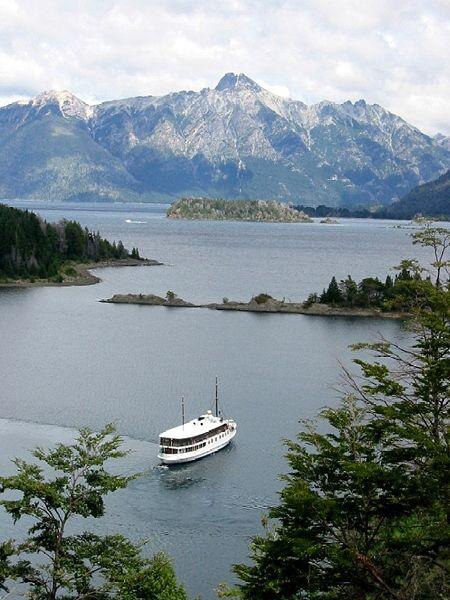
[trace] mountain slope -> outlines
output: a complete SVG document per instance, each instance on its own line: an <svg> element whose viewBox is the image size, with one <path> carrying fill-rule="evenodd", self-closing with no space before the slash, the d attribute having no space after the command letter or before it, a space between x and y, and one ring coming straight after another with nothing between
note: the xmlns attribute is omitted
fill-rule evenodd
<svg viewBox="0 0 450 600"><path fill-rule="evenodd" d="M47 94L37 98L29 104L13 105L0 110L0 198L33 198L51 200L57 199L110 200L139 198L140 185L127 171L121 162L94 141L86 122L91 114L91 108L64 92L60 98Z"/></svg>
<svg viewBox="0 0 450 600"><path fill-rule="evenodd" d="M340 205L386 203L401 197L415 185L435 178L450 167L450 150L440 138L432 139L382 107L363 102L337 104L325 101L312 106L274 95L244 75L228 73L222 78L214 89L205 88L199 92L179 92L160 97L140 97L108 102L91 107L66 92L44 94L27 103L16 103L0 109L0 195L69 199L81 196L87 198L161 198L183 194L230 198L271 198L310 204Z"/></svg>
<svg viewBox="0 0 450 600"><path fill-rule="evenodd" d="M389 211L401 217L409 219L418 214L422 214L428 216L450 218L450 170L436 180L421 185L416 187L400 200L394 203L389 207Z"/></svg>

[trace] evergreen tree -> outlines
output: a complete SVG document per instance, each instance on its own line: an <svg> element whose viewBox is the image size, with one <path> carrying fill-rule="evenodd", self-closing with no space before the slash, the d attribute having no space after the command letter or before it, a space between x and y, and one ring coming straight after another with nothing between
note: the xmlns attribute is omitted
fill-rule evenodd
<svg viewBox="0 0 450 600"><path fill-rule="evenodd" d="M363 381L347 373L350 391L338 408L324 410L321 415L328 425L329 433L322 433L309 423L297 441L289 443L288 460L291 468L281 495L281 504L269 512L274 524L272 529L266 528L266 535L255 538L252 545L253 566L237 565L236 570L241 582L235 595L254 600L312 598L386 600L444 600L450 591L448 576L449 462L446 426L449 416L450 355L449 292L437 292L430 301L433 310L425 312L416 320L417 333L413 347L404 349L385 341L355 346L355 350L363 349L375 352L376 362L359 359L355 362L362 368Z"/></svg>
<svg viewBox="0 0 450 600"><path fill-rule="evenodd" d="M354 360L362 372L358 377L345 370L345 394L338 407L324 409L320 428L306 422L297 442L288 442L289 474L285 477L279 505L270 511L271 527L266 523L266 533L254 539L251 548L253 564L234 567L240 582L235 590L227 590L224 594L250 600L320 600L443 600L450 596L449 563L450 512L449 440L448 433L450 390L450 290L437 275L434 283L414 277L404 265L395 285L407 286L410 311L415 310L413 343L405 347L382 339L370 344L356 344L353 349L373 356Z"/></svg>
<svg viewBox="0 0 450 600"><path fill-rule="evenodd" d="M57 224L49 224L30 212L5 206L0 204L0 278L38 277L45 278L59 276L64 270L64 264L67 260L79 262L126 258L129 254L120 241L117 246L100 237L99 233L92 233L87 228L83 229L76 221L63 221ZM139 258L139 251L135 247L135 256Z"/></svg>
<svg viewBox="0 0 450 600"><path fill-rule="evenodd" d="M347 278L341 282L341 291L343 299L346 305L352 307L357 304L358 296L358 287L356 283L349 274Z"/></svg>
<svg viewBox="0 0 450 600"><path fill-rule="evenodd" d="M140 257L138 248L134 247L133 246L131 253L131 258L138 260L140 260Z"/></svg>
<svg viewBox="0 0 450 600"><path fill-rule="evenodd" d="M79 223L72 221L66 221L65 223L64 232L66 244L66 254L68 259L75 259L84 258L86 242L85 233Z"/></svg>
<svg viewBox="0 0 450 600"><path fill-rule="evenodd" d="M335 277L333 276L331 281L326 291L321 296L321 302L329 304L340 304L343 299L342 295Z"/></svg>
<svg viewBox="0 0 450 600"><path fill-rule="evenodd" d="M125 249L123 244L122 241L119 240L119 241L117 245L117 251L116 258L120 259L125 258L128 256L128 253Z"/></svg>

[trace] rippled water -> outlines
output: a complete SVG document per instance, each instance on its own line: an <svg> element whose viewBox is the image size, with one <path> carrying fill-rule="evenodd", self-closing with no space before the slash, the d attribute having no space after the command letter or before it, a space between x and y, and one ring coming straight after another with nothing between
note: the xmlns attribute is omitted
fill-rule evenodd
<svg viewBox="0 0 450 600"><path fill-rule="evenodd" d="M173 555L179 576L191 593L214 598L213 588L222 580L231 581L230 565L246 559L249 538L259 531L261 515L275 499L280 485L276 475L285 470L282 438L295 436L300 418L313 416L321 406L337 401L332 386L339 376L338 360L349 361L348 344L373 338L378 331L389 337L405 335L399 323L384 320L231 313L204 310L100 304L97 300L120 292L165 293L169 288L189 300L245 299L262 290L282 298L301 299L326 285L331 277L386 275L387 267L419 252L411 247L405 223L342 220L339 225L277 224L177 221L166 219L161 207L123 206L38 206L37 211L49 220L72 218L108 237L140 248L141 254L165 262L165 266L100 270L101 284L87 287L0 290L0 358L1 372L0 421L0 466L5 469L7 458L39 443L50 444L59 438L70 439L72 431L63 428L87 425L96 428L113 419L135 450L130 465L145 474L128 488L110 499L108 519L97 526L103 530L119 530L136 539L149 538L151 549L164 549ZM179 422L179 396L184 393L189 419L211 406L215 374L219 376L224 413L237 419L239 429L234 443L224 451L193 464L168 470L158 467L156 444L159 432ZM0 514L0 531L12 534L9 522Z"/></svg>

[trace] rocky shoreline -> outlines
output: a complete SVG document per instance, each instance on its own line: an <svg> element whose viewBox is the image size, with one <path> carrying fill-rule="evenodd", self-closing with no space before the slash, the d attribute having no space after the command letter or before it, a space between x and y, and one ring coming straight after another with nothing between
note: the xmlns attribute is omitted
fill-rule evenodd
<svg viewBox="0 0 450 600"><path fill-rule="evenodd" d="M15 280L0 282L0 288L18 288L41 287L62 287L92 285L100 282L102 279L90 272L91 270L112 267L159 266L163 264L153 259L138 259L126 258L124 259L118 259L94 262L76 264L72 265L75 272L75 275L69 275L64 277L63 281L54 281L46 279L37 279L33 281L24 279L22 280Z"/></svg>
<svg viewBox="0 0 450 600"><path fill-rule="evenodd" d="M349 317L370 317L392 319L405 319L412 316L408 313L394 312L383 312L379 309L359 308L345 308L316 303L306 307L304 303L284 302L270 297L264 302L258 302L253 298L248 302L240 302L230 301L219 303L195 304L177 297L168 299L152 294L147 295L141 294L116 294L110 298L100 300L100 302L118 304L133 304L138 305L161 306L172 308L203 308L215 310L262 313L282 313L318 316Z"/></svg>

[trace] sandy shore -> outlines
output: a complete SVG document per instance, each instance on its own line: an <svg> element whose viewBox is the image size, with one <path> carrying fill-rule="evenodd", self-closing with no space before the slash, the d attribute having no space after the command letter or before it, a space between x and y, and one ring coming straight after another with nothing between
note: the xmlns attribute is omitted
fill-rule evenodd
<svg viewBox="0 0 450 600"><path fill-rule="evenodd" d="M266 313L282 313L318 316L349 317L369 317L393 319L405 319L411 316L407 313L395 312L383 312L379 309L357 308L343 308L317 303L305 308L304 303L289 303L271 299L264 303L259 304L253 300L247 303L230 301L225 303L194 304L177 297L170 300L151 294L147 295L141 294L117 294L108 299L100 300L101 302L119 304L130 304L186 308L203 308L215 310Z"/></svg>
<svg viewBox="0 0 450 600"><path fill-rule="evenodd" d="M51 281L44 279L36 279L35 281L25 280L15 280L4 282L0 282L0 288L18 288L41 287L58 287L75 286L92 285L100 282L102 279L91 273L91 270L112 267L124 267L157 266L163 264L153 259L144 259L140 260L128 258L126 259L110 260L104 261L76 264L71 265L77 274L70 276L66 276L62 282Z"/></svg>

